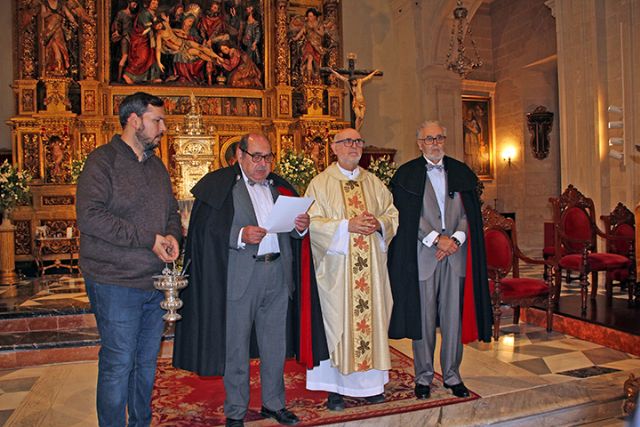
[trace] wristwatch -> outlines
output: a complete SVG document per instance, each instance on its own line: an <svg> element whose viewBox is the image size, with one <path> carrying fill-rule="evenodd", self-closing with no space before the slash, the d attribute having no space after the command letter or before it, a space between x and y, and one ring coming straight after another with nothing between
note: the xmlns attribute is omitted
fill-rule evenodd
<svg viewBox="0 0 640 427"><path fill-rule="evenodd" d="M433 246L437 247L441 236L439 233L435 238L432 243L432 247Z"/></svg>
<svg viewBox="0 0 640 427"><path fill-rule="evenodd" d="M460 247L461 245L461 243L456 237L452 236L449 238L455 243L457 247Z"/></svg>

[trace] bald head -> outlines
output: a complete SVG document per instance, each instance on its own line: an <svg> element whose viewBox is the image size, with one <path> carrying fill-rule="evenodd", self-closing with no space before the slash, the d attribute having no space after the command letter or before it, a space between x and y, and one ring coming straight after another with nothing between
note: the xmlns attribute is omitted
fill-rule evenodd
<svg viewBox="0 0 640 427"><path fill-rule="evenodd" d="M239 142L236 153L239 164L247 177L256 182L260 182L264 181L271 171L273 156L270 143L266 136L258 133L253 133L244 135Z"/></svg>
<svg viewBox="0 0 640 427"><path fill-rule="evenodd" d="M332 150L338 159L338 164L344 169L352 171L357 167L362 154L364 142L359 132L352 128L348 128L339 132L335 135L331 146Z"/></svg>

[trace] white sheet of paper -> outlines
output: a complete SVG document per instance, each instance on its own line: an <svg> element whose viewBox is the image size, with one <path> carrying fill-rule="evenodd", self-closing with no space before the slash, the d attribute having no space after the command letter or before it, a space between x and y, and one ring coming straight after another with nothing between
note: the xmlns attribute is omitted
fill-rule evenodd
<svg viewBox="0 0 640 427"><path fill-rule="evenodd" d="M308 197L293 197L280 195L277 199L266 223L264 227L267 231L271 233L290 232L295 226L295 218L300 214L306 212L315 199Z"/></svg>

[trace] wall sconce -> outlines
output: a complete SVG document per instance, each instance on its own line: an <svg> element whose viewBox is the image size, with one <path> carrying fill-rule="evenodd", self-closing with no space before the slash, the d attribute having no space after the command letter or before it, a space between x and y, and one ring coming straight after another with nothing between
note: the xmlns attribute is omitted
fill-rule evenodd
<svg viewBox="0 0 640 427"><path fill-rule="evenodd" d="M502 151L502 157L505 162L507 162L507 166L511 168L512 162L512 160L515 159L516 155L517 155L517 151L515 147L511 145L507 145Z"/></svg>

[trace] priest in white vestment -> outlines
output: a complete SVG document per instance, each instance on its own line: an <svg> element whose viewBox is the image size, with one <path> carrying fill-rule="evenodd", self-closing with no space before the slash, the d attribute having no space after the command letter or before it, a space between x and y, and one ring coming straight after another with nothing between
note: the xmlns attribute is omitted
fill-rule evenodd
<svg viewBox="0 0 640 427"><path fill-rule="evenodd" d="M398 212L394 205L390 191L375 175L359 167L364 141L355 129L346 129L335 135L331 148L339 159L311 181L305 195L316 199L309 211L311 223L309 228L314 262L330 358L307 372L307 389L329 391L327 407L332 410L344 410L343 396L362 397L372 404L384 401L384 385L389 381L390 357L388 338L388 328L393 304L387 268L387 248L398 228Z"/></svg>

